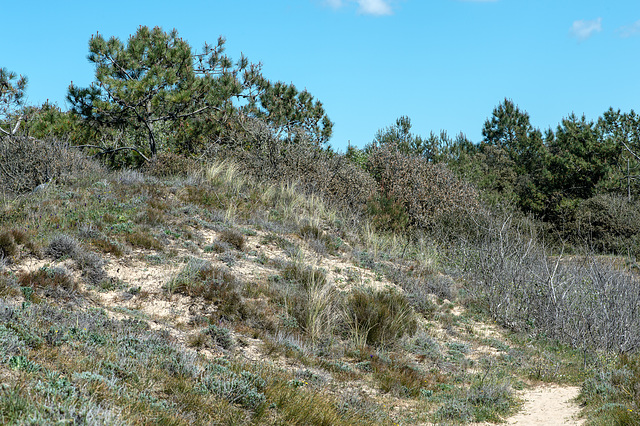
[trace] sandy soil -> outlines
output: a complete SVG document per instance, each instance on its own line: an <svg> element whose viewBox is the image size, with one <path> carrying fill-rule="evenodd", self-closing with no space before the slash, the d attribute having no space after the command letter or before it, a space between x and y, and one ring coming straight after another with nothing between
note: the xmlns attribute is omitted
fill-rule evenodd
<svg viewBox="0 0 640 426"><path fill-rule="evenodd" d="M507 420L507 425L545 425L549 426L558 425L581 425L585 422L576 418L579 412L579 406L572 400L579 394L579 387L541 386L523 392L521 396L525 402L521 412Z"/></svg>

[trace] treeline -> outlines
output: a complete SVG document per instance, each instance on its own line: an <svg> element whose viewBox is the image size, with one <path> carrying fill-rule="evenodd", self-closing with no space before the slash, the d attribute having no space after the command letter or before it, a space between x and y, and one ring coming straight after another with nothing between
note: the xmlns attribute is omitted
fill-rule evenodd
<svg viewBox="0 0 640 426"><path fill-rule="evenodd" d="M511 206L524 215L530 215L541 221L550 241L560 244L587 245L599 251L638 255L639 243L640 217L638 199L640 188L637 181L640 176L640 117L633 110L627 113L610 109L594 122L572 114L562 120L556 130L549 129L544 133L531 125L529 115L510 100L506 99L495 108L482 129L483 141L474 144L461 134L452 139L445 132L422 137L411 133L411 123L409 117L401 117L394 125L379 131L373 142L362 150L350 146L346 155L362 164L370 153L381 147L392 147L408 156L418 157L435 164L445 164L460 178L473 184L486 206Z"/></svg>
<svg viewBox="0 0 640 426"><path fill-rule="evenodd" d="M507 98L498 105L482 127L483 141L474 144L463 135L451 138L445 132L424 137L412 134L410 118L402 117L376 134L372 142L362 149L349 147L344 155L328 147L333 125L319 100L292 85L268 80L261 74L261 66L242 57L235 62L224 53L225 39L196 51L174 31L142 27L126 41L95 35L89 41L89 59L95 66L95 80L88 88L69 86L67 99L72 109L65 111L52 104L33 106L24 104L27 79L3 68L0 72L0 156L4 165L0 172L5 184L18 173L10 167L16 147L30 140L52 138L100 159L111 167L141 167L168 172L181 172L193 160L232 155L251 173L261 179L296 179L309 189L368 215L376 227L402 233L433 227L436 222L487 208L510 206L518 212L538 218L548 237L557 244L589 245L598 251L638 255L640 251L640 215L637 200L640 190L637 184L640 146L640 118L632 111L628 113L609 109L595 122L570 114L556 129L543 132L531 126L530 116ZM21 178L20 191L56 177L47 172L34 175L33 182Z"/></svg>

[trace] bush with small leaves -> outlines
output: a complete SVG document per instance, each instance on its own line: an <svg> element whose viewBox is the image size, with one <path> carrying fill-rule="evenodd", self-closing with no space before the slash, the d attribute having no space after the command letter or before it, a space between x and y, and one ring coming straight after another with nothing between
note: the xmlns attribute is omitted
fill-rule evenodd
<svg viewBox="0 0 640 426"><path fill-rule="evenodd" d="M10 231L4 231L0 233L0 258L9 258L13 256L17 253L18 248L13 235Z"/></svg>
<svg viewBox="0 0 640 426"><path fill-rule="evenodd" d="M245 238L243 234L237 230L229 229L221 232L218 238L220 242L227 243L233 247L237 250L242 251L245 245Z"/></svg>
<svg viewBox="0 0 640 426"><path fill-rule="evenodd" d="M79 245L78 241L74 238L64 234L60 234L53 237L50 242L45 251L45 254L56 260L66 256L73 257L78 249Z"/></svg>
<svg viewBox="0 0 640 426"><path fill-rule="evenodd" d="M380 223L393 229L401 227L406 214L408 218L408 225L419 228L430 228L435 224L439 216L451 212L466 213L480 209L478 194L469 184L459 179L443 163L433 164L423 158L405 154L390 146L373 147L369 154L367 162L367 168L378 184L384 199L376 204L372 204L372 212L378 212ZM400 222L392 220L387 216L396 209L400 211ZM402 204L403 210L396 203Z"/></svg>

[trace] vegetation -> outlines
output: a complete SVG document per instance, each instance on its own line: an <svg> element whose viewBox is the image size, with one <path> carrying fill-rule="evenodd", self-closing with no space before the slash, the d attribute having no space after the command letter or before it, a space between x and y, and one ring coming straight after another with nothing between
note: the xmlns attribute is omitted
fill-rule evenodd
<svg viewBox="0 0 640 426"><path fill-rule="evenodd" d="M592 424L638 424L640 384L640 296L637 259L640 248L640 218L635 177L640 151L638 116L610 109L594 123L570 114L555 130L540 131L531 125L529 115L507 98L495 108L483 128L483 141L474 145L462 135L413 135L408 116L379 131L365 149L350 147L344 155L327 147L332 125L319 101L287 84L270 82L245 57L234 63L224 55L224 38L197 53L174 31L142 27L126 42L97 35L89 41L90 61L96 65L96 79L90 88L69 87L70 112L53 105L25 106L26 79L3 68L0 73L0 371L10 384L0 387L0 422L10 424L59 423L110 424L160 423L173 424L387 424L500 422L519 409L518 392L539 382L581 385L582 415Z"/></svg>

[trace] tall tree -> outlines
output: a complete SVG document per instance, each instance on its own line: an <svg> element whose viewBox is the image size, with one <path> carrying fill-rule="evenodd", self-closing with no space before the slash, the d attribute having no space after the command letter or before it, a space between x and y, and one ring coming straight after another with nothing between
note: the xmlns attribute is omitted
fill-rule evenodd
<svg viewBox="0 0 640 426"><path fill-rule="evenodd" d="M412 124L410 118L406 116L402 116L396 120L394 125L378 130L374 138L374 141L369 145L369 149L385 146L390 148L397 149L403 154L416 156L428 159L432 159L435 154L435 146L436 138L424 139L417 135L414 135L411 131Z"/></svg>
<svg viewBox="0 0 640 426"><path fill-rule="evenodd" d="M549 143L549 149L552 155L550 166L553 178L551 186L560 196L571 199L587 199L593 195L597 185L610 173L619 156L619 151L611 140L602 138L599 128L583 116L579 119L575 114L571 114L558 126L555 136Z"/></svg>
<svg viewBox="0 0 640 426"><path fill-rule="evenodd" d="M176 30L166 33L160 28L140 27L136 33L130 37L126 45L114 36L107 40L99 34L92 37L89 43L89 61L95 64L96 80L87 88L80 88L70 84L68 98L73 111L96 125L132 129L146 134L148 151L152 157L156 155L158 148L157 128L159 124L197 115L211 109L222 109L231 96L240 94L241 88L234 76L230 60L222 54L224 41L220 39L216 48L207 49L201 59L210 66L210 72L200 77L196 75L191 48L187 42L179 38ZM144 155L137 147L125 147L135 150Z"/></svg>
<svg viewBox="0 0 640 426"><path fill-rule="evenodd" d="M95 64L95 81L87 88L79 88L71 84L68 95L73 111L97 127L126 130L136 138L146 140L146 146L137 145L117 148L102 148L110 152L122 149L132 149L143 155L155 156L159 148L159 134L171 131L174 140L182 140L186 151L193 152L196 148L193 141L206 134L224 132L234 119L242 125L243 117L256 117L268 123L277 134L293 139L295 135L303 134L320 143L326 142L330 137L332 124L325 113L321 103L314 100L307 91L298 92L294 86L281 83L273 84L262 76L260 64L252 64L243 56L235 63L224 54L225 39L219 38L216 46L205 44L201 53L193 53L188 43L179 37L176 30L166 33L160 28L140 27L126 44L114 37L107 40L99 34L92 37L89 43L89 61Z"/></svg>
<svg viewBox="0 0 640 426"><path fill-rule="evenodd" d="M24 76L19 76L5 68L0 68L0 134L11 136L17 132L20 126L23 117L18 112L20 108L24 106L25 97L25 93L27 85L27 78ZM15 123L10 122L15 118ZM17 112L18 117L14 117Z"/></svg>

